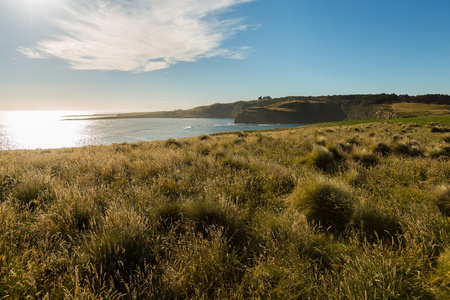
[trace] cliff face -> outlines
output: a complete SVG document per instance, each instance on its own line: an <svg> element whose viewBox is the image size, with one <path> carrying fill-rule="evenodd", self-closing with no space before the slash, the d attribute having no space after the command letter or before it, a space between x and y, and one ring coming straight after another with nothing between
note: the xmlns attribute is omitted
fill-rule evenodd
<svg viewBox="0 0 450 300"><path fill-rule="evenodd" d="M125 113L112 116L108 115L99 115L91 119L150 118L234 118L236 123L251 123L256 124L283 123L306 124L321 122L329 122L345 120L384 119L395 118L402 114L402 110L393 110L390 106L395 103L412 103L445 104L450 105L450 95L426 95L416 96L389 94L361 95L308 96L291 96L280 98L245 101L240 101L232 103L220 103L183 110L151 112Z"/></svg>
<svg viewBox="0 0 450 300"><path fill-rule="evenodd" d="M342 104L338 103L324 103L296 102L294 101L271 106L257 107L251 107L244 110L237 115L235 119L235 123L260 124L268 124L279 123L308 124L322 122L341 121L348 117L342 108Z"/></svg>

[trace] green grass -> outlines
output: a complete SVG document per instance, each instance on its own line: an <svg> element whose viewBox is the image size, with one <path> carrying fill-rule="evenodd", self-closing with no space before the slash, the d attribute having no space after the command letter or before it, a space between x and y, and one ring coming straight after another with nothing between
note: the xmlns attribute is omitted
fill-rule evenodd
<svg viewBox="0 0 450 300"><path fill-rule="evenodd" d="M450 153L448 133L432 129L450 127L450 116L320 124L280 130L234 132L163 141L63 149L0 152L0 298L11 299L337 299L447 299L450 294L449 265L450 233L449 204Z"/></svg>

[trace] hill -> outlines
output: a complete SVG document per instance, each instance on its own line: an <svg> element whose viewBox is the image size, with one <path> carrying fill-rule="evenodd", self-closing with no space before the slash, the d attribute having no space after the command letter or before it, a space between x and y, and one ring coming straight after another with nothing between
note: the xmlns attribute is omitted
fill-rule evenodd
<svg viewBox="0 0 450 300"><path fill-rule="evenodd" d="M95 116L95 118L108 119L131 118L232 118L237 123L249 123L258 124L281 123L308 124L322 122L345 120L390 119L400 117L408 117L450 113L450 95L426 95L416 96L389 94L377 94L375 95L345 95L323 96L294 96L270 99L265 99L246 101L240 101L232 103L218 103L211 105L196 107L192 109L156 112L124 113L111 116Z"/></svg>

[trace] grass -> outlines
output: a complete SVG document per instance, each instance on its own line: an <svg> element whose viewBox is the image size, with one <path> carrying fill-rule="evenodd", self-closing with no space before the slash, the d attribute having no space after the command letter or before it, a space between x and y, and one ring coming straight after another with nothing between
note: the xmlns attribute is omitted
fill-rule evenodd
<svg viewBox="0 0 450 300"><path fill-rule="evenodd" d="M448 132L437 129L450 127L450 116L391 120L330 123L279 130L234 132L163 141L61 149L0 152L0 298L11 299L307 299L447 299L450 295L449 264L450 242L449 195L450 153Z"/></svg>

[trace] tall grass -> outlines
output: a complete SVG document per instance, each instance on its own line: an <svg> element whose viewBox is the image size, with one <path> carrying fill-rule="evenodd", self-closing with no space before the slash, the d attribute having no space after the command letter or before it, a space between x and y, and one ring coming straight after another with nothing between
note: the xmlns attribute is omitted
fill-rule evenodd
<svg viewBox="0 0 450 300"><path fill-rule="evenodd" d="M21 299L446 299L450 296L449 264L450 232L448 181L450 168L447 133L430 128L445 128L450 125L448 116L431 119L417 118L375 122L324 124L272 131L229 133L163 141L63 149L0 152L0 298Z"/></svg>

